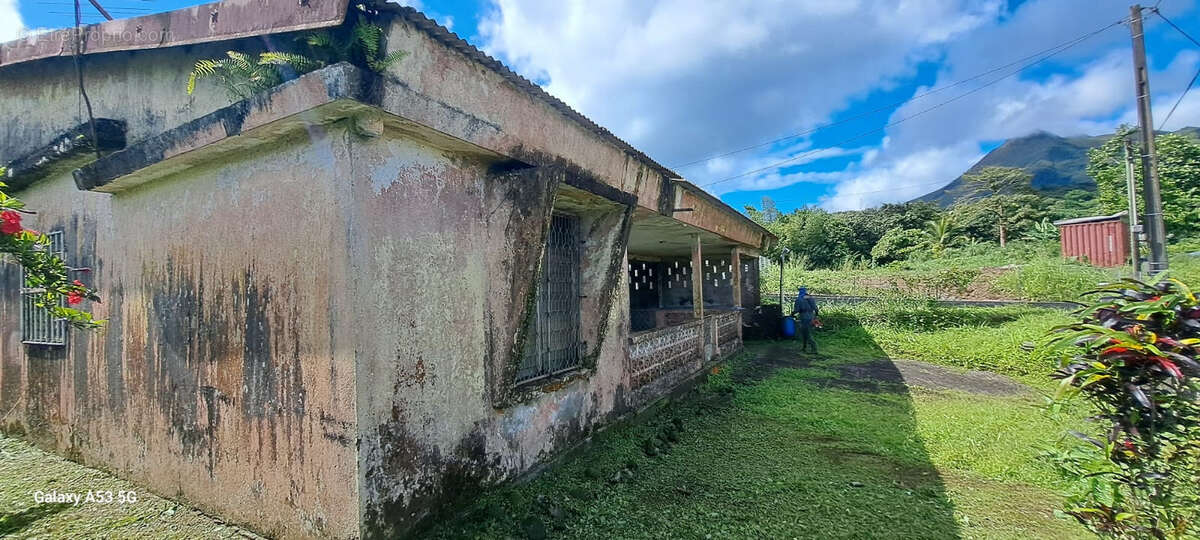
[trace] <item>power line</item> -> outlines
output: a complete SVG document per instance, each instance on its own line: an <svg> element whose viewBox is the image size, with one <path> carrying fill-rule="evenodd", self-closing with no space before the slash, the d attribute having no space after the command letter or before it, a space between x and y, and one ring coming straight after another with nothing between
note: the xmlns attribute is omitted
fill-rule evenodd
<svg viewBox="0 0 1200 540"><path fill-rule="evenodd" d="M1161 131L1174 113L1187 94L1195 84L1200 75L1200 70L1198 70L1189 83L1183 92L1174 104L1166 116L1159 125L1159 130ZM1200 41L1198 41L1174 23L1165 17L1157 8L1157 4L1151 11L1167 23L1182 35L1196 45L1200 47Z"/></svg>
<svg viewBox="0 0 1200 540"><path fill-rule="evenodd" d="M1158 130L1161 131L1164 127L1192 87L1200 77L1200 70L1198 70L1189 83L1183 92L1174 104L1162 122L1160 122Z"/></svg>
<svg viewBox="0 0 1200 540"><path fill-rule="evenodd" d="M671 166L677 169L755 149L811 134L821 130L839 125L877 113L885 111L912 101L919 99L953 88L984 77L1063 47L1073 45L1077 42L1091 37L1111 27L1111 25L1098 31L1083 35L1074 39L1031 54L1006 64L958 81L940 87L916 94L906 99L894 102L832 122L824 124L796 133L718 154Z"/></svg>
<svg viewBox="0 0 1200 540"><path fill-rule="evenodd" d="M1167 18L1156 8L1150 10L1167 23L1186 38L1199 47L1200 47L1200 41L1199 41L1191 36L1185 31L1173 22Z"/></svg>
<svg viewBox="0 0 1200 540"><path fill-rule="evenodd" d="M914 184L877 190L846 193L836 193L836 195L844 197L898 191L905 189L932 186L936 185L940 186L945 185L949 185L952 181L945 181L941 181L924 183L920 184ZM777 199L771 198L772 202L776 203L799 202L806 201L810 199ZM769 198L769 196L764 196Z"/></svg>
<svg viewBox="0 0 1200 540"><path fill-rule="evenodd" d="M776 168L799 160L814 154L822 152L885 130L906 121L922 115L971 95L1057 55L1088 39L1109 29L1125 23L1127 19L1122 19L1105 27L1060 45L1052 52L1011 72L964 93L908 116L884 125L878 128L866 131L823 148L814 149L780 161L770 165L704 184L699 187L706 187L730 181Z"/></svg>

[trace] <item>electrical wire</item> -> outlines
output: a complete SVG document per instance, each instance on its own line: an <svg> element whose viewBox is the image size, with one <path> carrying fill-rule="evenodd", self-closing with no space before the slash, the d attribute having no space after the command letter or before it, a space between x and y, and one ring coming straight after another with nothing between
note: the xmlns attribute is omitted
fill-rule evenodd
<svg viewBox="0 0 1200 540"><path fill-rule="evenodd" d="M985 83L978 87L957 96L875 129L869 130L822 148L811 150L764 167L745 172L701 185L699 187L706 187L730 181L777 168L804 158L885 130L889 128L937 109L971 95L1057 55L1094 36L1126 22L1125 18L1092 32L1060 45L1052 52L1011 72Z"/></svg>
<svg viewBox="0 0 1200 540"><path fill-rule="evenodd" d="M1192 88L1200 77L1200 70L1198 70L1189 83L1183 92L1176 101L1164 119L1159 124L1158 130L1161 132L1187 94Z"/></svg>
<svg viewBox="0 0 1200 540"><path fill-rule="evenodd" d="M1200 47L1200 41L1193 37L1169 19L1164 16L1157 8L1151 9L1151 11L1186 38L1199 47Z"/></svg>
<svg viewBox="0 0 1200 540"><path fill-rule="evenodd" d="M1187 86L1173 105L1167 115L1159 124L1158 130L1162 131L1165 126L1188 93L1193 87L1200 77L1200 69L1192 78ZM1191 36L1177 25L1163 15L1158 9L1158 3L1150 10L1156 15L1190 41L1200 47L1200 42Z"/></svg>
<svg viewBox="0 0 1200 540"><path fill-rule="evenodd" d="M847 193L834 193L840 197L845 197L897 191L905 189L932 186L942 186L949 185L952 181L949 182L942 180L941 181L907 185L877 190L866 191ZM777 199L771 198L772 202L776 203L801 202L807 201L811 199Z"/></svg>
<svg viewBox="0 0 1200 540"><path fill-rule="evenodd" d="M1074 39L1039 51L1005 64L937 88L916 94L906 99L886 104L873 109L832 122L820 125L807 130L722 153L671 166L674 169L678 169L770 145L811 134L821 130L847 123L870 115L892 109L899 106L967 83L1006 69L1031 59L1090 37L1111 27L1111 25L1098 31L1082 35Z"/></svg>

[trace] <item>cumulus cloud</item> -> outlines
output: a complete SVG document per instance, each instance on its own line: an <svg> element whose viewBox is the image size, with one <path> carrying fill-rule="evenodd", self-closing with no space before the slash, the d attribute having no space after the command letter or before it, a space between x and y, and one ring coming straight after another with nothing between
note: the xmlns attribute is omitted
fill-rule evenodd
<svg viewBox="0 0 1200 540"><path fill-rule="evenodd" d="M1118 0L1028 0L1012 11L1000 0L884 1L764 0L746 3L681 0L615 0L598 4L581 0L495 0L479 26L485 49L669 167L789 134L802 132L857 111L872 92L893 90L911 81L923 64L937 66L930 89L966 78L1115 22L1129 12ZM1053 57L1052 70L1000 79L1004 71L937 95L913 100L893 111L882 143L860 148L838 147L811 154L815 141L802 137L680 168L681 173L702 185L765 166L766 171L709 186L713 192L777 188L801 181L836 184L821 204L832 209L847 209L912 198L950 181L979 158L981 144L1044 130L1064 135L1108 132L1133 109L1127 28L1117 26ZM1179 53L1164 70L1153 74L1156 87L1182 89L1200 61L1191 51ZM848 138L889 121L886 112L823 131L821 141L870 142ZM1170 123L1176 126L1200 123L1200 97L1188 97ZM807 172L798 164L839 157L842 170ZM1174 100L1156 91L1160 118ZM965 92L972 94L926 113L928 107ZM771 163L799 156L786 170L768 168ZM1192 6L1180 0L1171 8L1183 12Z"/></svg>
<svg viewBox="0 0 1200 540"><path fill-rule="evenodd" d="M12 40L22 36L25 29L24 24L19 12L17 0L0 0L0 42Z"/></svg>

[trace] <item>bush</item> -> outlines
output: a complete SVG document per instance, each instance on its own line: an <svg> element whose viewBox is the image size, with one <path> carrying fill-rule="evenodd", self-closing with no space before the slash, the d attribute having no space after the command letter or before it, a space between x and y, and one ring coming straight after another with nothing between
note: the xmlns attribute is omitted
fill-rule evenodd
<svg viewBox="0 0 1200 540"><path fill-rule="evenodd" d="M1098 303L1082 309L1080 322L1057 328L1044 350L1059 357L1060 367L1053 377L1062 380L1056 399L1060 404L1079 396L1099 412L1091 418L1098 423L1091 435L1072 433L1086 442L1052 455L1066 477L1075 483L1068 497L1065 511L1098 535L1117 538L1179 538L1200 533L1200 367L1200 303L1185 284L1171 279L1152 286L1131 279L1096 290Z"/></svg>
<svg viewBox="0 0 1200 540"><path fill-rule="evenodd" d="M871 250L872 260L877 264L884 264L905 259L912 252L924 241L924 235L922 231L914 229L892 229L884 234Z"/></svg>

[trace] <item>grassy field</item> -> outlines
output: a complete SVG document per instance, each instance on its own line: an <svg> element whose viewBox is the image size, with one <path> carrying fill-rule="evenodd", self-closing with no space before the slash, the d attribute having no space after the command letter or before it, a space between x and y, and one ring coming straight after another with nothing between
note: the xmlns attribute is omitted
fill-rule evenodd
<svg viewBox="0 0 1200 540"><path fill-rule="evenodd" d="M1035 244L1027 242L1014 242L1005 248L992 245L973 246L949 250L944 258L919 257L879 267L853 266L835 269L809 270L793 262L784 266L784 293L793 293L798 286L807 286L813 294L864 295L911 297L916 296L973 299L1004 299L1046 301L1075 301L1078 294L1100 283L1129 275L1129 268L1102 269L1059 258L1056 244ZM1188 255L1200 250L1200 241L1177 244L1171 247L1171 275L1188 283L1200 283L1200 256ZM761 278L764 299L770 299L779 289L779 265L767 265Z"/></svg>
<svg viewBox="0 0 1200 540"><path fill-rule="evenodd" d="M1038 459L1039 449L1082 421L1079 411L1050 416L1041 409L1037 390L982 373L963 374L957 367L985 368L1012 374L1043 389L1049 368L1021 353L1008 353L1011 345L1041 334L1065 315L1041 310L926 309L914 314L890 305L827 309L830 329L820 334L824 357L803 356L793 343L749 343L746 354L724 366L693 394L650 412L643 421L616 427L597 436L592 444L532 481L489 492L458 517L448 516L429 534L437 538L790 538L797 537L844 538L1084 538L1084 530L1052 513L1059 503L1057 473ZM923 366L921 384L905 384L889 373ZM888 357L922 359L935 364L892 360Z"/></svg>

